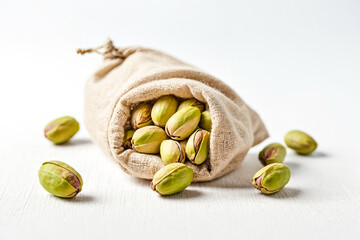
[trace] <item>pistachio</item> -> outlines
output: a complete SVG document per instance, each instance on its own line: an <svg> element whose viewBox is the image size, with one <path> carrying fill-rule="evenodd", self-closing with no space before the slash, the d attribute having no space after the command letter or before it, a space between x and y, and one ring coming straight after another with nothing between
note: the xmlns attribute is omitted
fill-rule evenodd
<svg viewBox="0 0 360 240"><path fill-rule="evenodd" d="M172 163L163 167L155 174L151 183L150 184L151 189L157 192L162 195L169 195L177 193L182 191L190 185L193 179L193 170L189 167L182 163Z"/></svg>
<svg viewBox="0 0 360 240"><path fill-rule="evenodd" d="M179 142L182 149L183 148L185 152L187 141L188 140L184 140ZM185 156L186 156L186 155L185 154Z"/></svg>
<svg viewBox="0 0 360 240"><path fill-rule="evenodd" d="M135 131L133 130L129 130L125 132L123 142L124 148L127 149L132 148L131 141Z"/></svg>
<svg viewBox="0 0 360 240"><path fill-rule="evenodd" d="M186 149L185 151L186 148L187 140L184 140L179 142L182 149L184 153L184 156L185 160L183 161L186 161L186 151L185 153Z"/></svg>
<svg viewBox="0 0 360 240"><path fill-rule="evenodd" d="M289 168L285 165L281 163L274 163L266 166L261 169L254 175L252 185L263 193L267 194L271 194L279 191L280 190L289 182L291 173L290 172Z"/></svg>
<svg viewBox="0 0 360 240"><path fill-rule="evenodd" d="M183 148L181 146L179 142L172 140L165 140L161 143L160 148L160 155L162 160L165 165L172 163L178 162L183 163L185 162L185 152Z"/></svg>
<svg viewBox="0 0 360 240"><path fill-rule="evenodd" d="M40 183L44 188L48 192L56 196L64 198L71 198L77 195L81 191L83 183L82 179L79 173L74 169L70 166L63 162L59 161L49 161L43 163L39 170L38 174Z"/></svg>
<svg viewBox="0 0 360 240"><path fill-rule="evenodd" d="M47 124L44 130L45 137L51 141L56 144L60 144L65 142L67 141L77 133L79 129L79 124L74 118L66 116L67 117L62 117L54 120Z"/></svg>
<svg viewBox="0 0 360 240"><path fill-rule="evenodd" d="M210 134L207 130L197 129L189 138L187 142L186 149L186 153L187 157L193 164L197 164L197 165L201 164L207 159L208 155L209 146Z"/></svg>
<svg viewBox="0 0 360 240"><path fill-rule="evenodd" d="M286 150L284 146L279 143L273 143L268 145L260 152L258 157L260 161L264 166L274 163L281 163L283 162L286 155Z"/></svg>
<svg viewBox="0 0 360 240"><path fill-rule="evenodd" d="M152 105L149 103L143 103L134 108L134 109L132 113L131 120L131 124L134 130L153 124L153 122L151 118Z"/></svg>
<svg viewBox="0 0 360 240"><path fill-rule="evenodd" d="M198 123L199 123L201 114L199 109L196 107L188 106L178 111L173 115L171 117L166 124L165 129L166 132L168 136L175 140L183 140L190 136L197 127Z"/></svg>
<svg viewBox="0 0 360 240"><path fill-rule="evenodd" d="M212 126L212 122L211 118L210 113L209 111L205 111L201 113L201 117L200 122L199 124L200 128L204 129L210 132L211 132Z"/></svg>
<svg viewBox="0 0 360 240"><path fill-rule="evenodd" d="M190 106L196 107L199 108L200 112L203 112L205 108L205 105L201 102L196 99L192 98L194 99L188 99L182 102L178 107L177 111L178 111L185 107Z"/></svg>
<svg viewBox="0 0 360 240"><path fill-rule="evenodd" d="M167 139L167 135L163 129L157 126L146 126L135 131L133 136L131 142L133 149L139 152L144 153L155 154L159 153L160 149L160 145L163 140Z"/></svg>
<svg viewBox="0 0 360 240"><path fill-rule="evenodd" d="M167 96L163 96L158 99L155 103L151 112L151 116L155 124L161 127L164 127L169 119L176 111L178 105L178 101L177 100L174 96L169 95Z"/></svg>
<svg viewBox="0 0 360 240"><path fill-rule="evenodd" d="M287 146L295 151L300 154L306 155L310 154L317 148L317 144L315 140L309 135L304 132L296 130L292 131L291 131L286 134L284 139Z"/></svg>

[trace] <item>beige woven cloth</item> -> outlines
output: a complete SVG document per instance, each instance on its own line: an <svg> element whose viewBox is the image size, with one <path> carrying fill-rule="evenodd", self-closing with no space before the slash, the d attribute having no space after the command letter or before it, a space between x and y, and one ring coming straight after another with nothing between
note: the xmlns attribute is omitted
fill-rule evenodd
<svg viewBox="0 0 360 240"><path fill-rule="evenodd" d="M194 170L194 181L209 181L220 177L235 169L243 160L251 147L259 143L268 137L268 133L258 114L248 107L235 91L218 79L201 71L166 54L155 50L137 47L121 48L115 48L109 39L104 46L94 49L78 50L79 53L96 52L103 54L104 60L99 69L91 76L86 85L85 104L85 124L94 141L119 164L122 169L133 176L150 180L160 168L164 166L159 155L153 155L138 153L131 149L123 150L123 136L129 125L129 120L132 108L140 102L157 99L161 96L172 94L180 98L195 98L207 104L211 114L212 126L209 157L202 165L196 166L189 162L185 163Z"/></svg>

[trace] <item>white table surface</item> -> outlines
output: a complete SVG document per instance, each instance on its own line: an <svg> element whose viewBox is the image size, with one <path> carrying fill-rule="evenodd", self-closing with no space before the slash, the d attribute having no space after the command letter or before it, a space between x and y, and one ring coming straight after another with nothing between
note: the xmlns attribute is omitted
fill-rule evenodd
<svg viewBox="0 0 360 240"><path fill-rule="evenodd" d="M360 5L358 1L198 1L129 1L125 2L61 1L15 1L1 0L0 5L0 185L0 239L254 239L360 239L360 168L359 113L360 93ZM245 160L238 169L218 180L206 183L193 184L182 193L163 198L150 189L148 181L137 179L126 174L91 141L82 120L83 112L83 90L86 79L101 62L101 56L77 56L74 50L79 47L93 47L101 43L108 35L118 46L141 45L160 49L193 64L218 77L235 89L243 99L261 115L271 135L269 139L251 150ZM251 177L261 166L257 159L258 152L267 144L276 141L281 143L286 131L299 129L309 132L320 143L317 151L309 157L299 156L289 150L285 162L293 172L289 184L279 193L269 196L263 195L251 186ZM38 182L37 172L43 161L57 159L66 162L79 171L84 179L83 191L74 199L68 200L57 198L47 193ZM80 121L81 129L71 142L62 146L54 146L43 137L43 127L48 121L63 115L72 115Z"/></svg>

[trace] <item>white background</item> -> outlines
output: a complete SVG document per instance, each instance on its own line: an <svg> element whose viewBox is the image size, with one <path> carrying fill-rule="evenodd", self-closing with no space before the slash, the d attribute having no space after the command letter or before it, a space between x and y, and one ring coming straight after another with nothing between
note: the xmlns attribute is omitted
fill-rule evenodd
<svg viewBox="0 0 360 240"><path fill-rule="evenodd" d="M0 187L0 239L265 239L360 239L360 210L359 171L360 165L359 142L360 64L360 1L287 1L97 1L18 1L0 0L0 7ZM95 55L80 56L75 53L77 47L94 47L102 43L106 37L111 37L117 46L140 45L159 49L190 63L218 77L235 89L243 99L261 115L271 135L264 143L252 149L241 166L235 171L216 181L191 185L185 192L169 197L161 197L149 189L149 181L136 179L126 174L92 142L82 122L83 110L83 90L86 79L101 63L101 56ZM265 196L251 186L251 177L261 167L256 155L266 144L282 140L285 133L293 129L300 129L310 133L319 143L318 150L310 157L297 156L289 148L286 161L292 172L292 177L287 187L277 194ZM51 196L38 183L37 172L42 162L54 159L67 162L80 172L84 180L83 191L73 200L64 200ZM71 142L62 146L54 146L43 137L43 127L49 121L63 115L70 115L79 119L82 129Z"/></svg>

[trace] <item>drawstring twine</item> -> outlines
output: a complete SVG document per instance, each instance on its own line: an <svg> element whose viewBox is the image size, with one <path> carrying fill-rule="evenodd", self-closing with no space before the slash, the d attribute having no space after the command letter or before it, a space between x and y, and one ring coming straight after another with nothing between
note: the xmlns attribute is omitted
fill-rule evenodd
<svg viewBox="0 0 360 240"><path fill-rule="evenodd" d="M86 49L77 49L77 53L83 55L88 53L92 53L94 52L103 55L104 59L110 59L119 58L124 59L128 56L136 51L137 50L131 49L123 49L115 48L111 39L107 39L105 43L99 47Z"/></svg>

